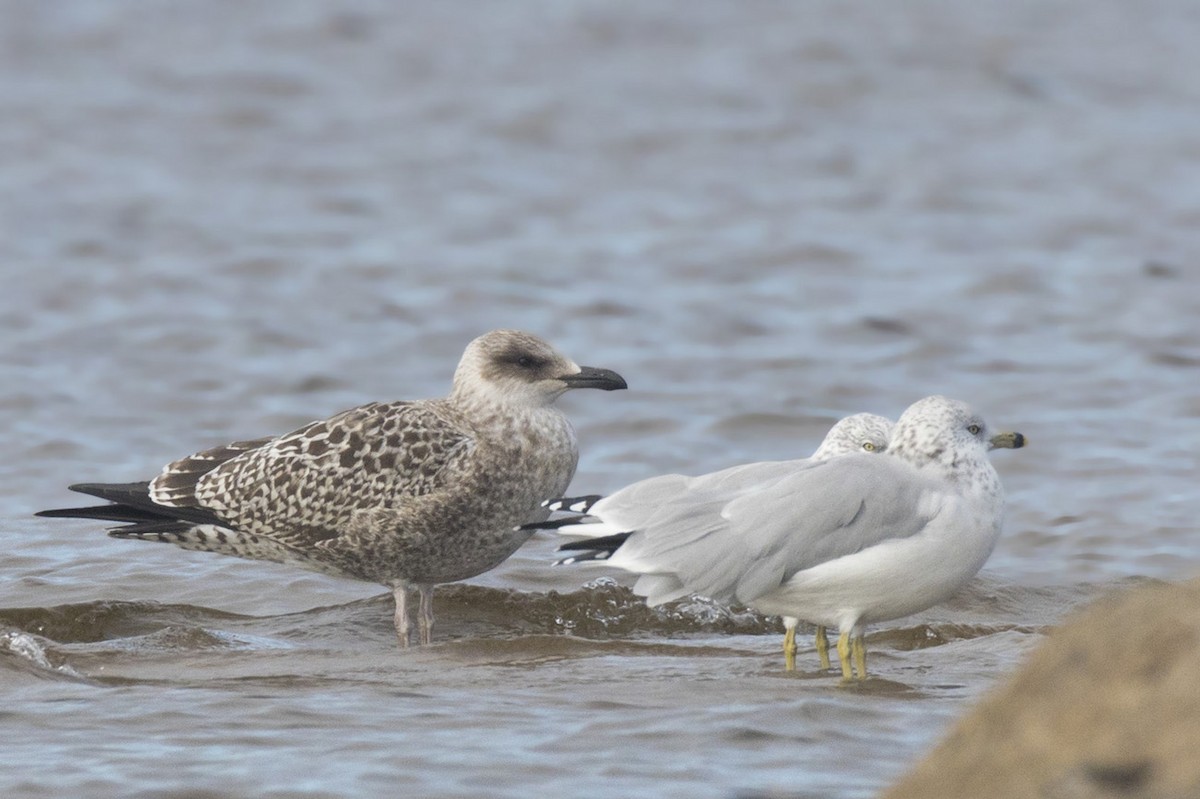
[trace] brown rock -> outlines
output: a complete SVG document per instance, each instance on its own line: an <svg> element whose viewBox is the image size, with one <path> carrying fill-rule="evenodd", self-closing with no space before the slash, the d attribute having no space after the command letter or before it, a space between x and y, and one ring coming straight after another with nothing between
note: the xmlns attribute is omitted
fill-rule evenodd
<svg viewBox="0 0 1200 799"><path fill-rule="evenodd" d="M1115 797L1134 799L1181 799L1200 796L1200 579L1185 583L1147 585L1101 599L1073 616L1036 649L1016 675L972 710L920 764L883 795L883 799L1036 799L1073 799Z"/></svg>

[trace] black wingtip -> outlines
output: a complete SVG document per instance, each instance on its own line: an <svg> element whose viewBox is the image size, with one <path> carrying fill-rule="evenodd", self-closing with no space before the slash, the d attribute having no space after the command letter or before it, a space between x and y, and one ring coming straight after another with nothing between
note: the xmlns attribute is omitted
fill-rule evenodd
<svg viewBox="0 0 1200 799"><path fill-rule="evenodd" d="M147 501L149 494L149 480L129 483L78 483L68 486L69 490L114 502L129 502L133 500Z"/></svg>
<svg viewBox="0 0 1200 799"><path fill-rule="evenodd" d="M37 517L52 518L79 518L75 514L76 509L65 508L63 509L50 509L35 512L33 515Z"/></svg>
<svg viewBox="0 0 1200 799"><path fill-rule="evenodd" d="M565 527L591 523L597 523L598 520L588 517L570 517L544 521L529 523L521 525L515 529L523 531L550 530L555 530Z"/></svg>
<svg viewBox="0 0 1200 799"><path fill-rule="evenodd" d="M164 515L148 510L120 504L107 504L98 506L51 509L35 512L35 516L47 518L69 518L134 523L150 521L160 521L164 519Z"/></svg>
<svg viewBox="0 0 1200 799"><path fill-rule="evenodd" d="M613 553L607 550L587 550L574 555L556 560L551 564L554 566L567 566L585 562L604 561L610 558Z"/></svg>
<svg viewBox="0 0 1200 799"><path fill-rule="evenodd" d="M595 494L572 497L563 497L548 499L540 505L552 511L561 511L587 514L595 504L602 499L602 495Z"/></svg>
<svg viewBox="0 0 1200 799"><path fill-rule="evenodd" d="M606 536L579 540L566 543L558 547L558 551L581 551L604 552L610 555L620 548L632 534L631 532L623 532Z"/></svg>
<svg viewBox="0 0 1200 799"><path fill-rule="evenodd" d="M54 509L38 512L38 516L57 518L81 518L130 523L173 521L190 522L194 524L214 524L226 527L233 526L206 508L186 506L182 507L160 505L152 500L149 493L149 481L129 483L80 483L69 486L71 490L105 500L114 504L94 507Z"/></svg>

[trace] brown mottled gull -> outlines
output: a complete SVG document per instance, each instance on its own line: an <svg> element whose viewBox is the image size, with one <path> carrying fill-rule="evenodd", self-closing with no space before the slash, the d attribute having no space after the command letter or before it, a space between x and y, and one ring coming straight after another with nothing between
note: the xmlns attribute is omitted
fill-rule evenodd
<svg viewBox="0 0 1200 799"><path fill-rule="evenodd" d="M508 558L532 533L513 528L546 517L540 501L565 492L579 459L573 427L552 403L572 388L625 389L625 380L611 370L578 366L535 335L500 329L474 339L463 353L448 397L408 402L370 403L307 425L291 433L209 449L171 463L152 481L124 484L77 484L70 489L110 501L103 506L42 511L41 516L84 518L123 522L110 536L174 543L184 548L290 564L325 573L380 583L392 587L396 603L395 626L402 645L408 645L410 628L407 600L412 587L420 592L419 629L421 643L431 642L433 586L482 574Z"/></svg>

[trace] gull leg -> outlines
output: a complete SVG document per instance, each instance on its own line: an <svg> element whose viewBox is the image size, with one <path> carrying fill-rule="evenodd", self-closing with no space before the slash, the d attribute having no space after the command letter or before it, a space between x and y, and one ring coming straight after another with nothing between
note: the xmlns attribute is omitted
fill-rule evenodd
<svg viewBox="0 0 1200 799"><path fill-rule="evenodd" d="M851 647L858 680L864 680L867 676L865 642L860 634L851 639Z"/></svg>
<svg viewBox="0 0 1200 799"><path fill-rule="evenodd" d="M408 590L407 586L399 586L392 588L395 601L395 608L394 623L401 648L407 648L410 644L410 621L407 606Z"/></svg>
<svg viewBox="0 0 1200 799"><path fill-rule="evenodd" d="M831 668L831 664L829 654L829 641L826 633L826 629L822 624L816 627L814 639L817 653L819 658L820 667L822 671L827 671Z"/></svg>
<svg viewBox="0 0 1200 799"><path fill-rule="evenodd" d="M797 649L795 641L795 628L797 620L786 616L784 620L785 626L785 634L783 646L783 650L785 655L785 671L795 671L795 656Z"/></svg>
<svg viewBox="0 0 1200 799"><path fill-rule="evenodd" d="M433 598L434 584L422 584L418 586L419 596L419 608L418 619L420 644L425 645L432 644L432 631L434 619L432 602Z"/></svg>
<svg viewBox="0 0 1200 799"><path fill-rule="evenodd" d="M839 634L837 645L837 652L839 657L842 673L842 682L846 683L853 680L853 674L851 664L851 653L852 645L849 638L849 632L844 631Z"/></svg>

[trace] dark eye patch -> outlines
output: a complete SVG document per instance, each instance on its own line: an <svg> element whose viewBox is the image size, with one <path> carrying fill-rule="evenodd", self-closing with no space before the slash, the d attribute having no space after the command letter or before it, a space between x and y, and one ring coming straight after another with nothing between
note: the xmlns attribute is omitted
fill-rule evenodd
<svg viewBox="0 0 1200 799"><path fill-rule="evenodd" d="M544 368L549 365L549 361L544 358L526 351L516 350L510 350L503 355L499 360L525 370L536 371Z"/></svg>

